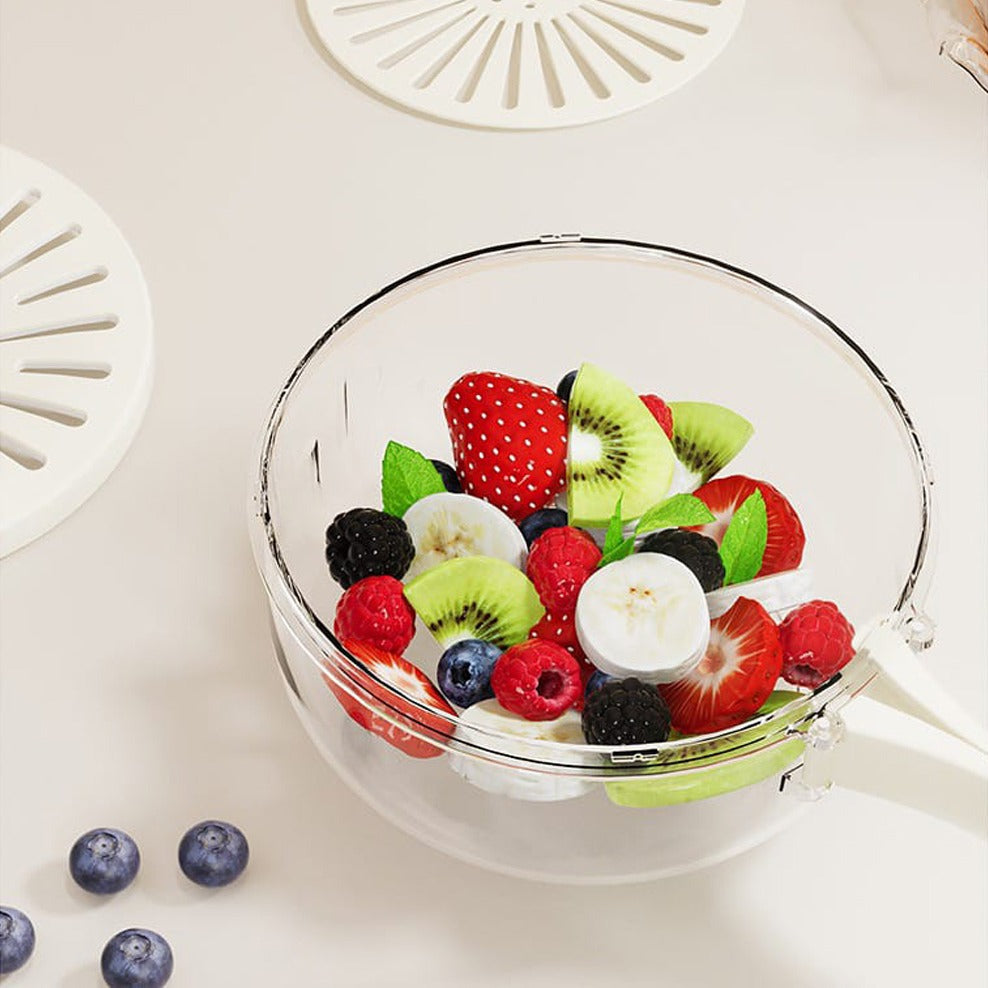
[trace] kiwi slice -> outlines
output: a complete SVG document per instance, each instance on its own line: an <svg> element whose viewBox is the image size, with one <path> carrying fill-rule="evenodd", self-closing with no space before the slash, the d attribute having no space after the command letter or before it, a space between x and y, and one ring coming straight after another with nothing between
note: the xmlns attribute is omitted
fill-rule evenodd
<svg viewBox="0 0 988 988"><path fill-rule="evenodd" d="M669 404L673 417L673 444L677 457L686 469L694 489L706 483L739 453L754 432L752 424L738 414L720 405L701 402L673 402Z"/></svg>
<svg viewBox="0 0 988 988"><path fill-rule="evenodd" d="M587 527L604 527L612 515L618 498L623 495L622 512L626 521L637 518L663 498L670 486L676 461L672 446L658 422L632 389L614 376L591 364L582 364L569 397L569 432L567 458L567 497L571 525Z"/></svg>
<svg viewBox="0 0 988 988"><path fill-rule="evenodd" d="M503 560L483 555L451 559L428 570L405 586L405 597L433 635L444 648L459 640L476 639L490 642L503 649L525 640L531 627L545 614L536 590L523 572Z"/></svg>
<svg viewBox="0 0 988 988"><path fill-rule="evenodd" d="M750 743L755 750L743 758L731 759L738 746L737 738L703 742L698 739L695 749L698 758L714 758L723 751L724 764L713 764L699 771L683 775L671 775L648 778L649 769L643 769L643 779L605 782L605 791L612 802L621 806L636 808L649 808L679 804L713 797L760 782L781 772L801 756L805 744L801 735L761 750L756 749L758 735L756 731ZM760 716L773 712L804 695L794 691L779 690L772 693L755 716ZM787 722L794 722L802 714L796 713Z"/></svg>

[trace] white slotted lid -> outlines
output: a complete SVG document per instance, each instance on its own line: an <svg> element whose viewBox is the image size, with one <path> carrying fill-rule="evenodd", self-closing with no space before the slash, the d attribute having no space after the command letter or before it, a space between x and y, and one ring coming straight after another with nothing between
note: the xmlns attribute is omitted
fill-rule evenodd
<svg viewBox="0 0 988 988"><path fill-rule="evenodd" d="M124 238L98 204L57 172L9 148L0 148L0 490L0 555L6 555L52 528L93 494L120 461L137 430L150 394L152 371L152 319L145 283L137 262Z"/></svg>
<svg viewBox="0 0 988 988"><path fill-rule="evenodd" d="M740 20L745 0L306 0L312 25L331 55L359 80L382 95L406 107L452 122L506 129L541 129L580 124L611 117L641 106L672 91L705 68L726 45Z"/></svg>

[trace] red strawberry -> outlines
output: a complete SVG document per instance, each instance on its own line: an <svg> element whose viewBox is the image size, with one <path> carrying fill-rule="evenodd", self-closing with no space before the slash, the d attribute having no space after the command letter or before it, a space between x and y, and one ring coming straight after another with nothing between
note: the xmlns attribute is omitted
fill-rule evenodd
<svg viewBox="0 0 988 988"><path fill-rule="evenodd" d="M767 545L758 577L793 569L799 566L805 543L805 534L799 518L790 502L774 487L766 482L739 475L714 479L693 492L715 514L715 521L692 529L712 538L720 545L733 514L756 489L761 491L765 502L768 527Z"/></svg>
<svg viewBox="0 0 988 988"><path fill-rule="evenodd" d="M530 631L529 637L553 642L563 647L580 662L581 666L589 666L592 672L593 668L587 659L577 637L574 618L572 614L556 615L547 612L543 617Z"/></svg>
<svg viewBox="0 0 988 988"><path fill-rule="evenodd" d="M364 643L347 639L342 643L345 648L364 663L370 672L398 692L391 692L363 672L337 671L333 674L343 681L352 680L352 688L362 699L353 696L326 674L322 677L350 717L363 728L377 735L407 755L417 758L431 758L442 754L442 749L410 732L414 730L425 735L432 731L444 736L450 736L450 724L441 717L431 715L410 701L415 701L440 713L455 717L455 712L428 678L415 666L401 657ZM402 730L401 723L407 724L409 731ZM389 716L399 723L392 723Z"/></svg>
<svg viewBox="0 0 988 988"><path fill-rule="evenodd" d="M365 577L349 587L338 601L335 613L334 632L338 638L355 639L391 653L400 654L408 647L415 633L415 612L405 599L401 582L390 575Z"/></svg>
<svg viewBox="0 0 988 988"><path fill-rule="evenodd" d="M802 605L788 614L779 627L780 637L783 650L783 676L789 683L814 689L824 683L848 663L855 653L853 643L854 629L833 602L814 600Z"/></svg>
<svg viewBox="0 0 988 988"><path fill-rule="evenodd" d="M742 597L723 615L712 622L710 642L704 656L696 668L684 678L659 688L671 711L673 728L685 734L698 734L718 731L741 723L756 713L771 693L780 675L782 667L782 650L778 629L765 609L756 601Z"/></svg>
<svg viewBox="0 0 988 988"><path fill-rule="evenodd" d="M673 438L673 417L671 409L662 399L655 395L650 394L638 395L642 401L646 406L671 441Z"/></svg>
<svg viewBox="0 0 988 988"><path fill-rule="evenodd" d="M444 411L452 442L456 471L467 493L483 498L498 507L516 522L548 504L564 486L567 433L565 407L554 392L543 386L494 372L476 372L464 375L453 384L444 400Z"/></svg>
<svg viewBox="0 0 988 988"><path fill-rule="evenodd" d="M532 543L526 566L526 572L547 611L557 615L572 615L575 611L578 595L583 585L593 573L602 557L601 551L589 535L581 529L566 526L547 530Z"/></svg>

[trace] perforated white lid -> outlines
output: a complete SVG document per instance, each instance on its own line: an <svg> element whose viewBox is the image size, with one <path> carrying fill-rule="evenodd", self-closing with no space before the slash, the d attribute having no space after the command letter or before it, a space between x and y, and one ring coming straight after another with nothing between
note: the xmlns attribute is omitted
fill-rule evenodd
<svg viewBox="0 0 988 988"><path fill-rule="evenodd" d="M745 0L369 0L306 0L312 25L331 55L361 82L390 100L434 117L477 126L512 129L541 129L580 124L615 116L648 103L672 91L705 68L728 42L740 20Z"/></svg>
<svg viewBox="0 0 988 988"><path fill-rule="evenodd" d="M0 151L0 490L0 555L6 555L47 531L82 504L103 482L119 462L137 430L150 394L152 371L151 313L143 275L125 239L98 204L57 172L26 156L3 147Z"/></svg>

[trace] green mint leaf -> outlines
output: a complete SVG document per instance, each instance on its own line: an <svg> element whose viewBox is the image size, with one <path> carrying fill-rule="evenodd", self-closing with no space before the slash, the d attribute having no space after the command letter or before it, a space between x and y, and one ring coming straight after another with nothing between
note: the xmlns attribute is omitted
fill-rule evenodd
<svg viewBox="0 0 988 988"><path fill-rule="evenodd" d="M621 494L617 500L616 504L607 529L603 551L605 556L610 552L620 545L623 539L623 525L622 512L623 494Z"/></svg>
<svg viewBox="0 0 988 988"><path fill-rule="evenodd" d="M627 557L633 552L635 541L634 537L630 537L622 540L603 554L597 568L599 568L611 563Z"/></svg>
<svg viewBox="0 0 988 988"><path fill-rule="evenodd" d="M724 536L720 549L720 553L725 569L725 585L740 583L754 578L761 566L767 542L767 515L764 499L760 491L756 490L742 504L734 514Z"/></svg>
<svg viewBox="0 0 988 988"><path fill-rule="evenodd" d="M637 534L663 528L702 525L714 521L714 516L705 503L692 494L680 493L671 497L649 509L641 518L636 528Z"/></svg>
<svg viewBox="0 0 988 988"><path fill-rule="evenodd" d="M400 518L413 503L428 495L445 491L445 486L434 465L417 451L394 441L389 441L384 454L382 465L382 503L384 511Z"/></svg>
<svg viewBox="0 0 988 988"><path fill-rule="evenodd" d="M626 557L634 550L634 537L624 538L622 513L623 493L617 500L606 534L602 557L597 568Z"/></svg>

